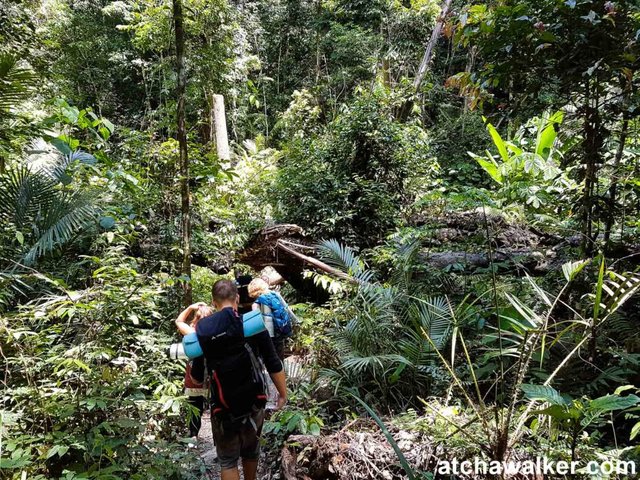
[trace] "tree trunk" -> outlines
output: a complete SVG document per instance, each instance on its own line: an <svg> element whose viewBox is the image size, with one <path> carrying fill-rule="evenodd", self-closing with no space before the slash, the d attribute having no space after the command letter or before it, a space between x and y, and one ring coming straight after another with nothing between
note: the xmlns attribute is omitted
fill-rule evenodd
<svg viewBox="0 0 640 480"><path fill-rule="evenodd" d="M430 39L428 43L416 76L413 83L413 87L416 92L419 91L429 67L433 55L433 51L440 37L443 26L451 4L453 0L444 0L441 8L441 12L438 18Z"/></svg>
<svg viewBox="0 0 640 480"><path fill-rule="evenodd" d="M583 148L585 168L584 188L582 204L582 252L584 256L590 256L594 250L594 242L597 235L593 233L593 221L594 205L593 201L597 178L597 172L602 146L602 128L597 97L597 95L592 95L589 80L587 80L586 86L584 107L585 111Z"/></svg>
<svg viewBox="0 0 640 480"><path fill-rule="evenodd" d="M609 249L610 245L610 239L611 231L615 222L615 212L617 196L618 174L619 167L624 151L624 149L628 133L629 119L629 113L625 110L623 117L619 141L619 145L614 160L613 171L611 184L609 188L609 197L607 203L607 215L604 233L604 240L606 248Z"/></svg>
<svg viewBox="0 0 640 480"><path fill-rule="evenodd" d="M413 90L418 94L429 68L435 47L440 37L445 20L451 6L452 0L443 0L440 14L437 19L429 41L427 45L417 73L413 83ZM397 117L401 120L406 120L413 105L413 101L406 101L400 108Z"/></svg>
<svg viewBox="0 0 640 480"><path fill-rule="evenodd" d="M214 94L212 99L213 101L213 109L215 129L215 133L216 149L219 160L230 160L230 154L226 122L225 108L224 103L224 97L218 94Z"/></svg>
<svg viewBox="0 0 640 480"><path fill-rule="evenodd" d="M182 0L173 0L173 16L175 32L176 46L177 81L177 139L179 146L179 165L181 200L182 254L181 275L190 279L183 283L183 302L185 306L192 303L192 287L190 282L191 272L191 250L190 199L189 176L189 166L187 144L187 136L185 122L185 108L186 84L184 55L185 43L184 20L182 5Z"/></svg>

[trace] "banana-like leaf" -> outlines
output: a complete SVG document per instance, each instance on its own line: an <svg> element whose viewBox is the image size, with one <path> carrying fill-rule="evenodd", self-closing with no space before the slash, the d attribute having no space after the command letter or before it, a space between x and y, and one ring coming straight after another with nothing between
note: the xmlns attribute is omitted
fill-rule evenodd
<svg viewBox="0 0 640 480"><path fill-rule="evenodd" d="M503 176L500 167L492 156L488 155L484 157L476 155L471 152L468 152L469 155L476 160L481 167L489 174L491 178L499 184L503 185Z"/></svg>
<svg viewBox="0 0 640 480"><path fill-rule="evenodd" d="M559 111L548 117L548 119L543 117L542 122L541 129L539 130L536 147L536 153L544 158L548 158L549 154L557 136L556 126L562 122L564 117L563 112Z"/></svg>
<svg viewBox="0 0 640 480"><path fill-rule="evenodd" d="M505 142L500 135L497 130L492 124L488 123L487 125L487 129L492 139L498 150L501 157L504 162L509 162L509 155L507 149L506 143Z"/></svg>

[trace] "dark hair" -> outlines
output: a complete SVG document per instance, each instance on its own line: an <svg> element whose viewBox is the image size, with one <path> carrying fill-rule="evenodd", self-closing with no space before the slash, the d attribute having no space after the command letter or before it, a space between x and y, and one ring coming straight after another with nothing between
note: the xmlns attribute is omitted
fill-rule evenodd
<svg viewBox="0 0 640 480"><path fill-rule="evenodd" d="M212 293L213 301L219 303L226 301L235 301L238 293L237 287L234 281L230 280L222 279L224 280L219 280L214 283L212 289Z"/></svg>

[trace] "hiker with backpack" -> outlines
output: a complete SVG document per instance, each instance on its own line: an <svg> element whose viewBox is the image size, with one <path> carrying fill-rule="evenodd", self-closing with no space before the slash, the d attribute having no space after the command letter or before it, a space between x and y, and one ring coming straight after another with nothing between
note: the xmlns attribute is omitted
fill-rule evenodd
<svg viewBox="0 0 640 480"><path fill-rule="evenodd" d="M255 480L260 450L260 436L264 419L267 396L265 379L258 358L262 360L278 392L276 408L282 408L287 401L287 393L283 365L266 330L245 338L242 320L237 311L239 297L236 283L230 280L219 280L213 285L212 294L216 313L200 320L195 329L203 355L193 360L192 375L197 381L204 381L205 368L212 373L211 410L212 432L221 469L222 480L239 480L238 460L242 459L244 480Z"/></svg>
<svg viewBox="0 0 640 480"><path fill-rule="evenodd" d="M292 322L297 319L295 315L282 296L277 292L270 290L269 285L266 281L260 278L256 278L249 283L248 290L249 296L255 299L251 309L261 311L267 329L272 339L279 358L284 361L285 342L287 338L291 337L292 333Z"/></svg>
<svg viewBox="0 0 640 480"><path fill-rule="evenodd" d="M194 407L197 413L190 416L189 421L189 433L190 437L197 437L201 427L201 421L209 386L207 382L199 382L193 379L191 372L193 363L189 361L186 367L184 385L188 403ZM213 314L213 309L204 303L200 302L189 306L181 312L175 321L176 327L183 336L195 332L195 328L199 320Z"/></svg>

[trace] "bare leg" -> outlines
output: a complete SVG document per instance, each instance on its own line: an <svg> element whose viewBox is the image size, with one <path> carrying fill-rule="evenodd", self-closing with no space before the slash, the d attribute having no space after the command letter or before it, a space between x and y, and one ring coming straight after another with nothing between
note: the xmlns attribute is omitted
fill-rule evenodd
<svg viewBox="0 0 640 480"><path fill-rule="evenodd" d="M231 469L225 469L221 470L221 480L239 480L240 478L238 468L233 468ZM245 472L245 479L247 478ZM253 478L254 480L255 478L255 473ZM244 461L243 464L244 466Z"/></svg>
<svg viewBox="0 0 640 480"><path fill-rule="evenodd" d="M243 459L242 461L244 477L244 480L255 480L257 475L257 471L258 461L254 460Z"/></svg>

